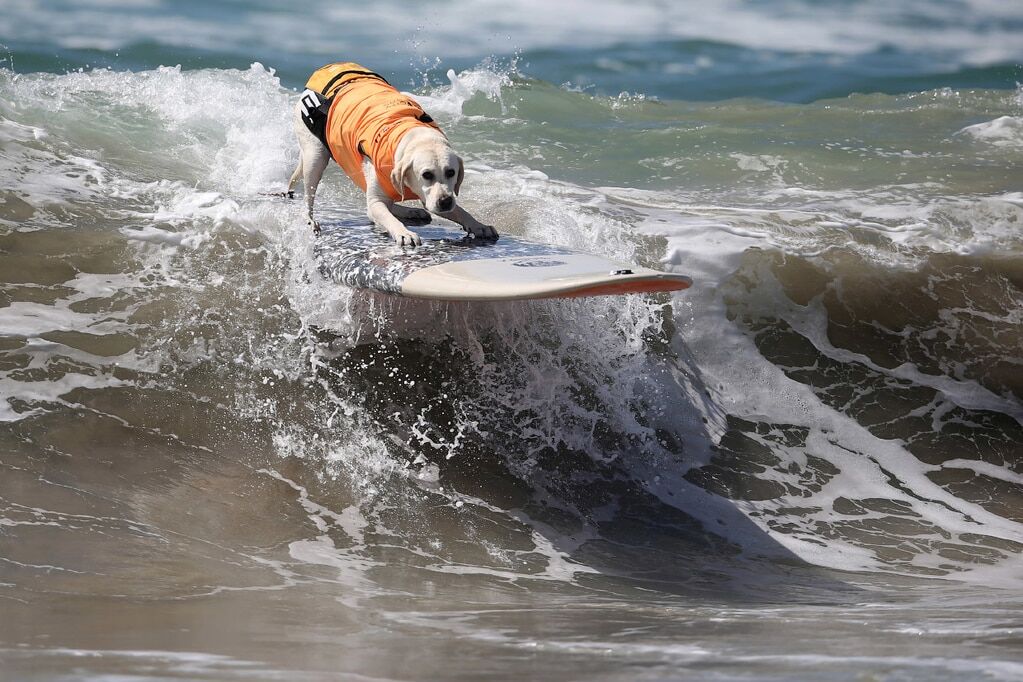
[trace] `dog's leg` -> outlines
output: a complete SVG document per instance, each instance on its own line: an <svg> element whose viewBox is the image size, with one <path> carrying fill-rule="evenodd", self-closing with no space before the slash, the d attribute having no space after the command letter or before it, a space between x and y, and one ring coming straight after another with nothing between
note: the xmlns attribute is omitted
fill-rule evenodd
<svg viewBox="0 0 1023 682"><path fill-rule="evenodd" d="M303 165L300 153L300 159L289 181L287 188L288 195L289 194L293 193L295 185L302 177L302 173Z"/></svg>
<svg viewBox="0 0 1023 682"><path fill-rule="evenodd" d="M313 217L313 208L317 187L330 159L330 153L324 145L306 127L302 119L302 108L300 102L295 108L293 121L295 133L300 146L300 159L289 183L289 190L297 182L299 174L302 177L307 210L307 221L314 231L319 231L319 226Z"/></svg>
<svg viewBox="0 0 1023 682"><path fill-rule="evenodd" d="M457 205L448 213L442 216L457 223L467 232L478 238L492 239L496 240L499 236L494 227L484 224L480 222L459 205Z"/></svg>
<svg viewBox="0 0 1023 682"><path fill-rule="evenodd" d="M362 168L367 185L366 197L367 201L367 214L375 223L385 229L398 245L405 246L417 246L421 244L421 238L409 230L395 215L393 211L395 204L380 186L377 180L374 166L368 158L364 158Z"/></svg>
<svg viewBox="0 0 1023 682"><path fill-rule="evenodd" d="M426 224L431 222L432 216L429 211L416 207L410 207L395 203L391 205L390 210L397 218L417 224Z"/></svg>
<svg viewBox="0 0 1023 682"><path fill-rule="evenodd" d="M385 201L368 199L367 204L367 213L372 220L386 230L398 245L405 246L416 246L421 245L422 241L418 235L407 229L403 223L391 213L392 206Z"/></svg>
<svg viewBox="0 0 1023 682"><path fill-rule="evenodd" d="M313 219L313 206L318 185L327 166L330 158L329 153L323 145L314 138L315 143L320 148L315 151L312 159L306 157L302 163L304 191L307 209L307 221L314 231L319 232L319 224Z"/></svg>

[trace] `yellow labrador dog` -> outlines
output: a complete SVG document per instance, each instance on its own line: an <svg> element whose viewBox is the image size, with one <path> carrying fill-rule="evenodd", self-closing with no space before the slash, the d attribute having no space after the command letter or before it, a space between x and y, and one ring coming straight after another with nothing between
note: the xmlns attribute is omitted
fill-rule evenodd
<svg viewBox="0 0 1023 682"><path fill-rule="evenodd" d="M451 150L446 137L437 125L412 98L399 92L378 75L355 63L346 62L326 65L311 76L294 111L294 126L300 149L300 160L288 184L289 195L299 180L303 181L309 223L316 231L320 228L313 218L313 206L317 187L330 158L334 158L346 173L366 194L368 216L400 245L415 246L421 244L421 238L407 228L403 221L422 224L431 221L431 213L452 220L476 238L495 239L499 236L493 227L480 222L455 202L465 174L463 160ZM398 202L416 199L421 201L425 209L402 206Z"/></svg>

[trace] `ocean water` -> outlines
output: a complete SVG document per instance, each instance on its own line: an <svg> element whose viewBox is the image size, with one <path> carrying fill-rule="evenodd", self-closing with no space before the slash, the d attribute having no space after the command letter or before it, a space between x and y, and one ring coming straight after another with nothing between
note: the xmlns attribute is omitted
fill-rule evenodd
<svg viewBox="0 0 1023 682"><path fill-rule="evenodd" d="M631 2L320 3L303 11L261 0L216 3L160 0L3 0L0 30L0 680L1023 680L1023 91L1023 4L996 0ZM462 203L502 231L692 275L694 288L677 294L509 304L429 304L346 290L320 278L298 202L275 199L298 159L288 113L306 76L321 63L356 59L417 96L468 161ZM362 199L337 170L329 170L316 207L322 223L360 220Z"/></svg>

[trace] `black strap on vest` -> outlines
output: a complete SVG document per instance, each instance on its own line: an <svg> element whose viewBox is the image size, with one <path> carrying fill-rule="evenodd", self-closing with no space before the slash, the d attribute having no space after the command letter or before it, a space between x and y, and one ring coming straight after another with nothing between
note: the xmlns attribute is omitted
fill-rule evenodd
<svg viewBox="0 0 1023 682"><path fill-rule="evenodd" d="M326 133L327 121L331 106L337 93L328 98L326 94L334 84L345 75L354 74L369 78L376 78L389 85L383 77L373 72L358 70L346 70L335 75L319 93L307 88L302 94L300 101L303 110L302 119L305 125L322 144L330 151ZM424 111L417 119L425 123L433 123L433 118ZM365 155L360 141L359 152Z"/></svg>
<svg viewBox="0 0 1023 682"><path fill-rule="evenodd" d="M339 80L345 76L354 74L369 78L375 78L380 80L389 85L388 81L378 74L374 72L363 70L346 70L338 73L331 78L319 93L326 97L332 86Z"/></svg>

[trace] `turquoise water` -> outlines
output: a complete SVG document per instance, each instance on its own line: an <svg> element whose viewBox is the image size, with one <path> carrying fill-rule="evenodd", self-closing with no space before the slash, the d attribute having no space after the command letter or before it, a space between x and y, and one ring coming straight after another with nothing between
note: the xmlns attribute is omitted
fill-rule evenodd
<svg viewBox="0 0 1023 682"><path fill-rule="evenodd" d="M856 92L898 94L946 87L1013 89L1021 75L1019 39L1023 26L1020 9L1012 3L953 0L911 0L897 4L873 0L866 2L721 2L710 10L693 3L629 2L477 2L464 7L434 1L412 5L396 0L361 7L325 4L294 10L269 1L103 3L11 1L2 25L2 39L18 70L55 72L100 67L138 71L178 63L184 68L243 69L256 60L274 68L288 87L302 86L312 66L346 57L359 60L389 74L397 85L443 80L447 69L465 70L488 60L514 61L523 73L555 85L608 96L626 92L674 100L699 101L752 98L805 103Z"/></svg>
<svg viewBox="0 0 1023 682"><path fill-rule="evenodd" d="M294 10L266 2L7 2L0 17L0 520L0 679L481 679L916 680L1017 679L1023 675L1021 581L1023 538L1023 319L1023 9L1016 4L973 1L683 3L393 2ZM433 304L372 296L324 282L312 257L314 241L296 204L262 194L282 189L298 158L288 115L299 87L317 65L354 58L413 93L443 127L468 166L461 202L503 232L689 274L694 288L674 295L510 304ZM321 223L361 220L363 199L338 172L328 170L316 205Z"/></svg>

